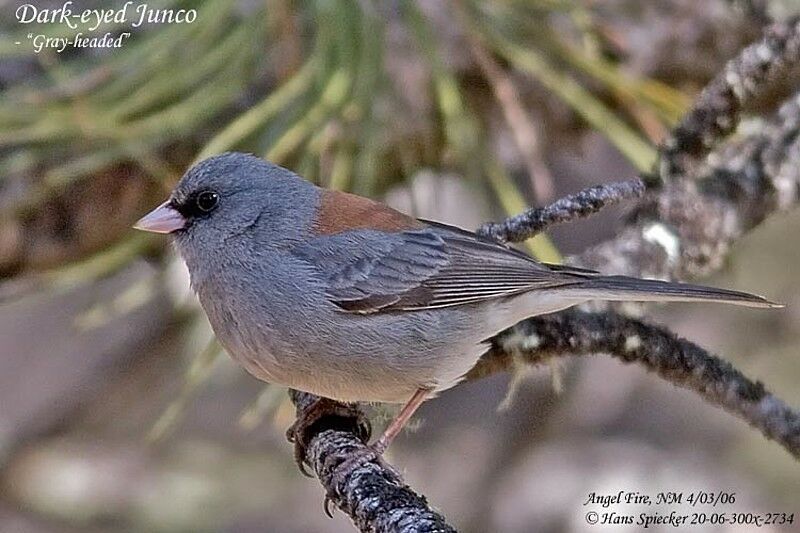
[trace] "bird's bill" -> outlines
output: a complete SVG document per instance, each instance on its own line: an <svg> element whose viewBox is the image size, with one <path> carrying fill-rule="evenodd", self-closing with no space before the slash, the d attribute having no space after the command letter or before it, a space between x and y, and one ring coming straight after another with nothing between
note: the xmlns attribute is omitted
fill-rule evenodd
<svg viewBox="0 0 800 533"><path fill-rule="evenodd" d="M134 224L133 228L144 231L166 234L184 228L186 223L185 217L175 209L169 205L169 201L163 203L139 220Z"/></svg>

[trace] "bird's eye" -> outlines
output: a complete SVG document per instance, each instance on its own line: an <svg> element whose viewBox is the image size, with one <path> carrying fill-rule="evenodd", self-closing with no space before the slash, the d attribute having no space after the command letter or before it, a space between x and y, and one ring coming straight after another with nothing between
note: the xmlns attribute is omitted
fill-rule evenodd
<svg viewBox="0 0 800 533"><path fill-rule="evenodd" d="M219 201L219 196L217 192L211 191L204 191L199 194L196 199L196 204L199 210L205 213L212 211L217 205Z"/></svg>

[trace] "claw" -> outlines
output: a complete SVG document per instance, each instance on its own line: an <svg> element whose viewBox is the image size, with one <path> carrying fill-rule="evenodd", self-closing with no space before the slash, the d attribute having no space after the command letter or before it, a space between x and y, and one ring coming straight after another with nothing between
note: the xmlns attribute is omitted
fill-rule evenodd
<svg viewBox="0 0 800 533"><path fill-rule="evenodd" d="M325 513L329 518L333 518L335 510L335 505L332 498L326 494L323 504L323 508Z"/></svg>
<svg viewBox="0 0 800 533"><path fill-rule="evenodd" d="M307 447L303 441L305 441L300 434L299 419L286 430L286 437L288 441L294 445L293 454L295 463L302 474L307 477L313 477L306 467L306 457Z"/></svg>
<svg viewBox="0 0 800 533"><path fill-rule="evenodd" d="M307 450L311 437L317 432L312 430L324 417L334 417L350 421L358 437L364 442L368 442L371 435L371 426L368 420L357 406L346 404L324 398L320 398L307 408L299 413L297 419L288 429L286 433L287 440L294 445L294 458L300 472L309 477L313 477L307 468L308 463Z"/></svg>

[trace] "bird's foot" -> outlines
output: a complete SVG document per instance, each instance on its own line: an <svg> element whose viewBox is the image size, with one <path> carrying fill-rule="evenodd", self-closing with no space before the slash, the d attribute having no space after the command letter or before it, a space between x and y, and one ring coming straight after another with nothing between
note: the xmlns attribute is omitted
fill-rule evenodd
<svg viewBox="0 0 800 533"><path fill-rule="evenodd" d="M307 449L312 437L324 429L344 429L354 432L365 444L369 441L371 434L371 424L362 411L357 405L343 403L325 398L319 398L307 408L298 413L297 419L289 428L286 433L287 439L294 444L294 456L297 466L304 475L312 477L305 466L309 464L307 460Z"/></svg>

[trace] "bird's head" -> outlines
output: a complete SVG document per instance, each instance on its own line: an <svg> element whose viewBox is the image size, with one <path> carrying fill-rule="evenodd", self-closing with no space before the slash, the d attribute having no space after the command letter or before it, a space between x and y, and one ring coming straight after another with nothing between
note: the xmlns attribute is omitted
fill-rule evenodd
<svg viewBox="0 0 800 533"><path fill-rule="evenodd" d="M318 194L317 188L288 170L251 155L232 152L209 158L192 167L180 180L167 200L138 221L133 227L140 230L173 235L182 255L206 254L212 257L225 252L225 244L232 238L251 232L259 241L274 242L298 239L299 231L312 219L311 214Z"/></svg>

